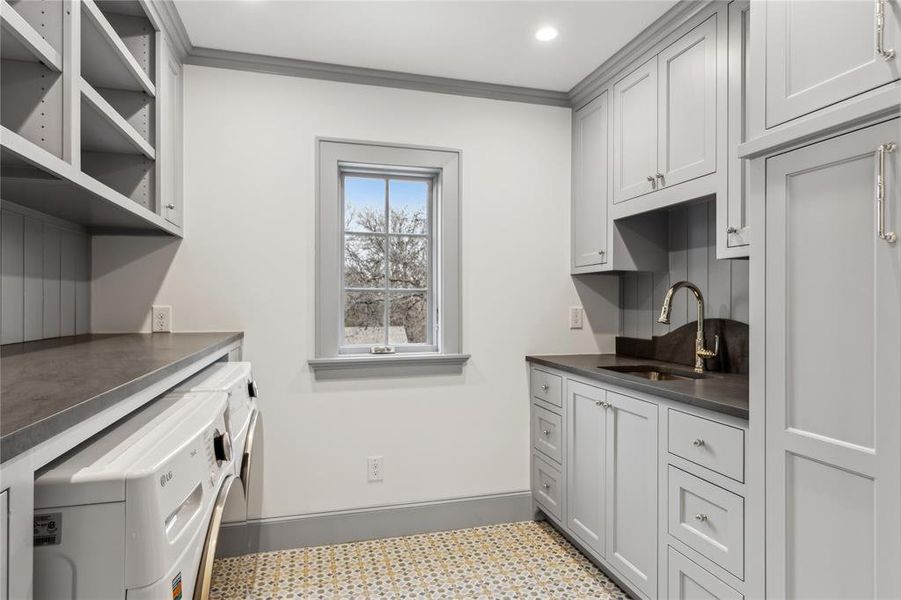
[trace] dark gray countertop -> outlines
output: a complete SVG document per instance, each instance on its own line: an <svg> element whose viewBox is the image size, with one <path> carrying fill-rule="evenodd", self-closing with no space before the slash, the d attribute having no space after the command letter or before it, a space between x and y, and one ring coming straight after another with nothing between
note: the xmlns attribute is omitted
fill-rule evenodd
<svg viewBox="0 0 901 600"><path fill-rule="evenodd" d="M580 355L559 355L527 356L526 360L534 364L542 365L600 381L609 383L721 413L748 419L748 375L743 375L705 372L705 379L689 380L653 381L636 376L604 369L604 367L645 364L656 365L679 371L692 371L692 367L683 365L613 354L584 354Z"/></svg>
<svg viewBox="0 0 901 600"><path fill-rule="evenodd" d="M7 345L0 348L0 463L23 452L156 383L187 366L212 354L243 338L241 332L202 333L108 334L86 335Z"/></svg>

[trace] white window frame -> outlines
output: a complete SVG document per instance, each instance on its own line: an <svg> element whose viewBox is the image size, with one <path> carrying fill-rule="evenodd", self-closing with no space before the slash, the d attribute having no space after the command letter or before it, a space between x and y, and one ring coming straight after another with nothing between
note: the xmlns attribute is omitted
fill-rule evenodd
<svg viewBox="0 0 901 600"><path fill-rule="evenodd" d="M412 169L398 170L392 167L386 168L339 163L339 190L342 216L345 214L344 182L348 176L370 177L385 180L385 190L386 229L384 233L347 231L343 226L343 217L341 231L341 252L339 285L341 289L341 307L346 306L346 295L348 291L369 291L385 293L384 321L385 335L384 346L390 346L395 353L410 353L437 352L440 326L438 319L438 309L441 303L438 284L441 268L437 261L440 239L437 231L435 215L440 214L439 200L440 190L440 172L433 169ZM381 288L348 288L345 284L344 258L345 238L347 234L384 237L385 243L385 286ZM397 234L390 231L389 193L388 189L390 180L428 181L428 232L424 234ZM389 275L390 265L390 241L391 237L425 237L429 244L428 268L429 272L429 288L391 288ZM389 344L389 318L391 294L424 290L428 296L427 323L428 341L424 343ZM361 354L372 354L372 344L345 344L343 318L339 331L340 339L338 349L338 355Z"/></svg>
<svg viewBox="0 0 901 600"><path fill-rule="evenodd" d="M462 365L470 357L462 352L460 229L461 155L459 150L324 138L317 138L316 314L315 357L308 362L315 371L390 365ZM434 315L431 344L395 346L395 354L371 354L369 346L343 347L344 291L343 263L344 223L343 178L348 173L364 174L367 170L374 175L427 175L434 178L430 220L433 259L431 296L435 305L429 312Z"/></svg>

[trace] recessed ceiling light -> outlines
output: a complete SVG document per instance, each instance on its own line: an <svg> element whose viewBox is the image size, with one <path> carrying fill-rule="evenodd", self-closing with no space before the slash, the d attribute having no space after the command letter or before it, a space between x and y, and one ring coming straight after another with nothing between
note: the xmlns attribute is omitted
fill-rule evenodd
<svg viewBox="0 0 901 600"><path fill-rule="evenodd" d="M544 26L535 31L535 38L540 41L545 42L551 41L555 39L558 35L558 31L555 27L551 26Z"/></svg>

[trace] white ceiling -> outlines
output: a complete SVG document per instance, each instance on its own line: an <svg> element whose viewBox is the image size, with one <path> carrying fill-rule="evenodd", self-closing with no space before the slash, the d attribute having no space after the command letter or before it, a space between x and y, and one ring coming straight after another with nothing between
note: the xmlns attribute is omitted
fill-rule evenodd
<svg viewBox="0 0 901 600"><path fill-rule="evenodd" d="M403 72L562 91L572 87L673 5L676 0L530 1L419 1L175 0L193 45L197 46ZM543 25L553 25L561 32L555 41L543 43L534 39L534 30Z"/></svg>

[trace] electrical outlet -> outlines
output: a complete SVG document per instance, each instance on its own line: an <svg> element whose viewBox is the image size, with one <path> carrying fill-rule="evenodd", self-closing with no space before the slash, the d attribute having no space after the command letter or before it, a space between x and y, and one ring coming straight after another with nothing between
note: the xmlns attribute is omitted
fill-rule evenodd
<svg viewBox="0 0 901 600"><path fill-rule="evenodd" d="M172 307L168 305L154 305L152 308L152 332L172 332Z"/></svg>
<svg viewBox="0 0 901 600"><path fill-rule="evenodd" d="M583 307L570 307L569 312L569 325L570 329L581 329L583 326Z"/></svg>
<svg viewBox="0 0 901 600"><path fill-rule="evenodd" d="M383 480L383 456L371 456L367 458L367 476L369 482L377 482Z"/></svg>

